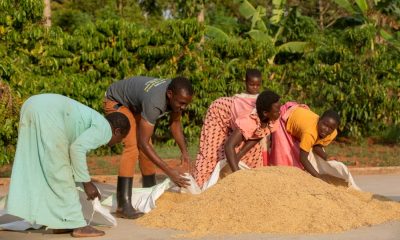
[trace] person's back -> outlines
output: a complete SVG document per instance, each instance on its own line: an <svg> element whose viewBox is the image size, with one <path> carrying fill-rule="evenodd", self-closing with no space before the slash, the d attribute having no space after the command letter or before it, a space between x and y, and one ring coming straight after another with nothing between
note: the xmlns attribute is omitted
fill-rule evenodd
<svg viewBox="0 0 400 240"><path fill-rule="evenodd" d="M90 127L98 127L99 132L110 133L109 129L109 125L106 119L100 114L94 110L72 99L62 95L56 94L39 94L31 97L24 103L21 110L21 114L26 112L27 113L37 115L39 114L47 116L46 119L47 125L51 125L57 128L63 132L71 143L84 131ZM108 139L110 136L102 136L101 139ZM57 135L57 132L53 133Z"/></svg>
<svg viewBox="0 0 400 240"><path fill-rule="evenodd" d="M119 103L130 109L131 112L135 114L141 114L141 116L149 122L154 125L156 121L163 113L167 111L167 102L166 93L168 86L172 81L168 79L140 76L133 77L113 83L107 90L106 97L109 99Z"/></svg>
<svg viewBox="0 0 400 240"><path fill-rule="evenodd" d="M286 127L288 133L295 137L300 143L300 148L305 151L309 152L314 145L319 144L324 146L331 142L335 138L337 134L336 130L332 133L323 139L319 138L318 133L317 127L319 118L319 115L308 109L301 107L296 107L293 111L289 116L287 120Z"/></svg>

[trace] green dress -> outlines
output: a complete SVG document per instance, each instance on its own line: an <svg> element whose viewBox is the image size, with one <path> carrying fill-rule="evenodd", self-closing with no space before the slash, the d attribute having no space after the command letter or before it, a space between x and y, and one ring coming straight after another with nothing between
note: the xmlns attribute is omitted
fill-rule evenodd
<svg viewBox="0 0 400 240"><path fill-rule="evenodd" d="M20 217L32 223L43 225L53 229L71 229L86 226L75 182L86 182L90 181L86 160L86 154L89 150L94 149L109 142L112 136L112 131L109 123L103 116L94 110L76 101L61 95L53 94L41 94L29 98L23 105L21 110L18 143L12 171L9 193L6 208L8 214Z"/></svg>

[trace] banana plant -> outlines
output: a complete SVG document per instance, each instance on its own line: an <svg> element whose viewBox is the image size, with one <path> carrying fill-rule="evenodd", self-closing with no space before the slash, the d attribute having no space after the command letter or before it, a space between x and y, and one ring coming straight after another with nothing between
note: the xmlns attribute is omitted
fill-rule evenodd
<svg viewBox="0 0 400 240"><path fill-rule="evenodd" d="M366 22L370 21L369 20L368 15L368 11L372 9L374 7L370 5L367 0L354 0L355 4L355 6L352 1L346 0L334 0L335 3L340 7L352 14L355 15L361 16L362 20ZM373 3L374 6L378 4L381 0L374 0Z"/></svg>
<svg viewBox="0 0 400 240"><path fill-rule="evenodd" d="M206 25L205 28L205 34L207 37L208 38L216 39L226 41L230 39L229 35L227 34L221 29L220 28L209 25Z"/></svg>
<svg viewBox="0 0 400 240"><path fill-rule="evenodd" d="M305 50L308 44L307 42L297 41L287 42L277 46L275 45L282 34L285 27L286 19L284 15L285 11L286 0L273 0L272 3L273 4L272 15L269 19L269 23L273 25L278 26L278 30L268 29L263 17L266 17L266 9L261 6L254 7L249 1L245 0L236 0L239 4L239 13L246 19L252 22L250 31L246 33L253 39L257 41L267 41L272 43L276 48L276 54L275 54L267 60L269 64L273 64L276 55L281 52L303 53Z"/></svg>
<svg viewBox="0 0 400 240"><path fill-rule="evenodd" d="M360 21L362 23L358 27L362 28L370 26L377 28L378 26L378 19L380 15L375 13L374 8L381 0L367 1L369 0L356 0L352 1L348 0L333 0L337 5L347 11L354 18ZM374 51L375 47L375 39L371 37L370 42L371 46L371 50ZM390 33L380 31L382 36L385 40L389 38L388 35Z"/></svg>
<svg viewBox="0 0 400 240"><path fill-rule="evenodd" d="M392 46L398 51L400 52L400 32L396 32L395 34L392 34L387 31L383 29L381 29L380 34L382 37L384 39Z"/></svg>

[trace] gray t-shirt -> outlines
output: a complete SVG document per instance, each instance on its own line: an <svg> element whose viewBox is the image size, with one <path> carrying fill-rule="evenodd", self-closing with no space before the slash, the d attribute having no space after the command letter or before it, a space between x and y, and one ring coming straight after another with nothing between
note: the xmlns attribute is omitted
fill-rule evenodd
<svg viewBox="0 0 400 240"><path fill-rule="evenodd" d="M170 79L160 79L152 77L139 76L119 81L114 83L107 89L106 96L109 99L117 102L127 107L135 114L141 114L141 116L151 124L155 124L157 119L164 115L167 111L167 100L166 94L167 88L171 81Z"/></svg>

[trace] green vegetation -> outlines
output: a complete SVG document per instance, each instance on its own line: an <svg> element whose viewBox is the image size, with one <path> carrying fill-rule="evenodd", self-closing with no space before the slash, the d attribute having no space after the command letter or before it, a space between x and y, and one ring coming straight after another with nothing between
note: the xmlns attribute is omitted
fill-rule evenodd
<svg viewBox="0 0 400 240"><path fill-rule="evenodd" d="M26 0L16 1L6 0L0 2L0 89L10 89L8 96L0 92L0 157L0 164L9 163L12 159L17 138L18 112L23 101L33 94L51 92L66 95L100 111L105 90L113 82L134 75L144 75L161 77L188 76L193 83L196 91L196 98L183 117L184 131L189 141L196 141L208 106L218 97L232 95L244 89L243 78L246 68L259 68L264 74L264 88L270 88L281 94L283 101L290 100L307 103L319 113L329 108L337 109L342 117L341 135L357 139L377 135L398 141L398 129L400 118L400 37L399 33L400 1L333 0L321 1L287 1L283 0L263 1L202 1L198 0L184 1L154 0L150 1L114 0L64 0L52 1L52 13L53 25L49 28L43 26L43 0ZM154 140L172 145L167 125L167 119L162 119L158 125ZM203 16L204 22L194 19Z"/></svg>
<svg viewBox="0 0 400 240"><path fill-rule="evenodd" d="M157 144L154 146L158 154L164 159L180 159L181 155L181 153L178 146L170 146L163 144ZM198 142L191 142L193 143L188 143L188 150L191 160L195 160L198 149Z"/></svg>

